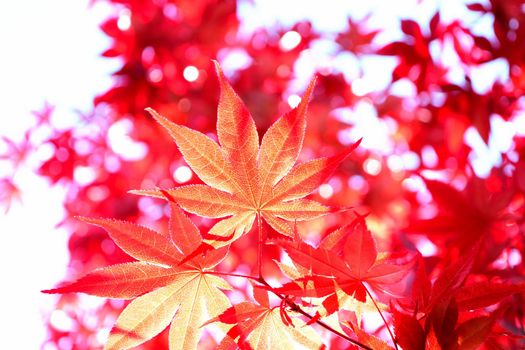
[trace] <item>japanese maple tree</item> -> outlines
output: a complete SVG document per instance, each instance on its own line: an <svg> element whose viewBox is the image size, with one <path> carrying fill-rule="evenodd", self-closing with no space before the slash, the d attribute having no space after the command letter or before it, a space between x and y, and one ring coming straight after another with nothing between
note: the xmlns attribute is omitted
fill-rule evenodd
<svg viewBox="0 0 525 350"><path fill-rule="evenodd" d="M112 85L93 99L93 110L75 116L76 125L65 128L54 125L54 106L47 104L34 114L35 123L18 142L4 136L0 140L0 204L7 209L25 196L18 183L19 168L29 165L52 185L65 187L64 218L60 225L69 232L70 262L66 282L45 292L56 294L56 311L65 314L71 327L63 328L48 315L49 347L82 349L137 347L141 349L194 348L467 349L519 349L525 347L524 270L525 239L525 141L523 129L525 74L525 11L520 0L494 0L457 5L458 13L445 12L447 1L435 6L424 0L402 18L349 14L344 28L327 32L318 23L305 21L251 29L242 14L253 2L206 0L105 0L115 10L100 26L111 42L102 57L118 62ZM123 150L114 141L121 132L129 142ZM36 163L33 157L44 148L53 151ZM78 175L88 169L92 176L87 180ZM98 296L96 304L81 293Z"/></svg>
<svg viewBox="0 0 525 350"><path fill-rule="evenodd" d="M119 247L140 262L119 264L97 270L74 283L44 292L49 293L84 292L95 295L116 298L136 298L121 314L110 335L106 349L127 349L142 343L162 331L176 314L170 329L170 348L194 348L197 344L201 327L207 319L226 309L220 305L227 304L227 298L215 288L231 289L225 281L212 275L220 272L209 271L223 259L228 246L250 229L257 217L259 237L259 275L255 280L265 286L270 287L261 274L262 246L267 239L263 236L261 220L265 219L279 233L291 236L293 231L285 222L312 219L328 212L328 208L314 201L301 199L327 178L334 169L358 144L351 146L343 155L311 161L292 168L300 151L306 125L306 108L315 80L311 84L298 107L278 119L263 138L260 152L258 137L253 120L240 99L226 80L217 63L217 72L221 88L218 110L218 135L222 148L206 136L185 127L173 124L152 110L153 117L170 131L189 165L208 186L191 185L170 190L158 190L153 193L170 201L171 210L169 235L159 233L131 223L106 219L81 219L86 222L103 227ZM217 217L232 215L231 219L220 221L204 235L210 243L203 243L198 228L180 211L177 202L188 211L202 216ZM295 341L317 347L321 347L321 341L306 341L305 331L286 330L294 325L285 310L281 312L287 322L279 332L287 332L292 339L290 345ZM269 316L275 322L270 309L270 313L254 322L264 324ZM252 309L251 318L257 312ZM236 323L244 321L241 316ZM185 330L189 335L180 335ZM263 305L270 307L266 300Z"/></svg>
<svg viewBox="0 0 525 350"><path fill-rule="evenodd" d="M173 123L153 110L150 114L170 132L187 163L205 184L133 192L167 199L170 209L169 232L159 232L128 222L109 219L81 218L86 222L104 228L118 247L138 261L100 268L73 282L44 292L49 293L83 292L103 297L133 299L116 321L106 345L106 349L126 349L139 345L157 335L170 323L169 340L170 349L196 348L205 325L218 323L227 333L218 348L267 348L273 346L319 348L327 346L311 327L315 324L361 348L373 349L379 341L362 330L361 318L363 310L375 307L390 337L390 345L381 341L383 348L400 345L405 349L441 348L470 349L493 337L492 328L503 308L458 320L460 307L466 311L488 307L524 289L525 283L510 282L495 284L480 291L475 289L486 284L464 284L473 268L483 237L469 237L475 248L441 273L431 287L421 258L411 298L402 292L408 285L404 279L411 273L414 258L390 257L386 254L378 254L375 242L366 225L365 217L356 213L353 221L328 234L316 248L303 241L297 232L297 222L329 214L330 208L312 200L302 199L320 185L359 144L355 143L339 155L295 165L304 138L307 107L316 80L311 83L298 106L275 121L265 134L260 144L254 121L216 63L221 91L218 108L217 134L220 145L207 136L186 127ZM257 219L257 276L226 272L217 267L240 237L251 230ZM292 280L274 287L266 280L261 268L264 246L270 242L283 248L291 260L290 266L280 264L283 275ZM224 277L245 279L253 284L255 303L245 301L232 306L222 290L234 289ZM201 233L178 206L197 216L213 218L231 217L217 222L207 233ZM465 210L469 205L453 198L460 195L444 187L440 190ZM267 229L288 237L269 241L263 230L263 219ZM506 206L513 193L505 191L505 199L493 198L501 206ZM272 305L266 293L271 293L282 302ZM394 332L385 315L386 311L393 315ZM356 319L342 317L345 310L355 313ZM443 184L428 182L432 191ZM329 319L334 314L340 315L338 319Z"/></svg>

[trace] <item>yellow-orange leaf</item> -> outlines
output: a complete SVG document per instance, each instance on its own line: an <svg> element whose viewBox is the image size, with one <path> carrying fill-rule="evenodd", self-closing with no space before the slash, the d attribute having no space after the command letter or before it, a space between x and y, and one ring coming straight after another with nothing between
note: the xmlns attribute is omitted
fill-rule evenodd
<svg viewBox="0 0 525 350"><path fill-rule="evenodd" d="M289 222L282 219L271 213L271 212L266 211L262 213L262 217L272 228L278 232L279 232L291 237L293 236L293 229Z"/></svg>
<svg viewBox="0 0 525 350"><path fill-rule="evenodd" d="M179 149L187 162L203 182L216 189L232 193L237 189L237 183L233 181L233 171L230 164L226 159L224 154L217 143L212 140L207 136L201 133L183 126L175 124L162 116L152 109L148 107L147 111L152 114L161 125L168 130L171 136L175 139Z"/></svg>
<svg viewBox="0 0 525 350"><path fill-rule="evenodd" d="M201 216L211 218L220 218L244 211L248 206L240 201L238 196L232 195L226 192L220 191L205 185L189 185L165 190L167 193L176 200L178 204L188 212ZM157 190L134 190L130 193L160 198L165 198L164 194Z"/></svg>
<svg viewBox="0 0 525 350"><path fill-rule="evenodd" d="M295 200L286 202L279 202L275 204L267 206L266 212L269 212L280 218L290 221L310 220L321 216L325 214L329 209L328 207L317 202L312 200L302 199Z"/></svg>
<svg viewBox="0 0 525 350"><path fill-rule="evenodd" d="M216 288L226 289L230 287L223 280L217 277L203 274L197 271L184 273L176 281L165 287L156 290L133 300L124 310L119 317L111 332L106 346L106 350L117 350L128 349L139 345L157 335L171 323L170 334L170 350L177 349L197 349L197 344L203 330L200 326L204 323L209 315L217 315L229 306L229 302L226 296Z"/></svg>
<svg viewBox="0 0 525 350"><path fill-rule="evenodd" d="M309 194L323 182L326 178L330 176L337 167L359 144L360 140L344 151L344 152L335 156L327 158L320 158L298 165L291 170L288 175L281 180L271 191L272 196L267 199L268 204L274 203L278 201L283 201L301 198Z"/></svg>
<svg viewBox="0 0 525 350"><path fill-rule="evenodd" d="M215 247L227 245L252 228L254 218L258 215L280 233L289 236L293 233L286 221L309 220L328 213L329 208L313 201L303 199L325 180L346 157L358 146L358 142L339 155L329 158L322 158L299 165L295 165L302 146L305 132L307 107L316 79L311 82L298 106L278 119L268 130L264 136L260 147L255 123L242 101L230 85L217 63L217 73L221 90L218 109L217 133L220 146L203 134L171 122L149 108L150 113L170 133L188 164L206 185L192 185L166 190L186 211L202 216L216 218L231 216L215 225L206 238L206 243ZM162 198L164 196L160 190L134 191L134 193Z"/></svg>
<svg viewBox="0 0 525 350"><path fill-rule="evenodd" d="M58 293L81 292L99 296L128 299L135 298L119 316L110 334L105 349L112 350L133 348L157 335L171 323L170 338L170 349L195 349L203 331L202 324L208 319L217 316L230 306L229 300L221 290L230 289L230 285L220 277L213 275L210 270L222 260L227 252L225 248L212 250L204 256L200 254L193 254L202 244L202 237L197 228L177 205L170 200L171 215L168 235L129 222L106 219L81 218L83 221L105 228L118 246L130 255L140 261L110 266L96 270L74 282L54 289L43 291L47 293Z"/></svg>
<svg viewBox="0 0 525 350"><path fill-rule="evenodd" d="M299 115L305 115L310 97L315 83L315 79L313 79L303 97L297 108L289 112L275 122L267 131L262 139L259 157L260 180L262 188L271 188L288 173L295 163L302 147L306 126L306 118L296 117Z"/></svg>
<svg viewBox="0 0 525 350"><path fill-rule="evenodd" d="M252 205L256 205L259 191L259 179L257 167L257 160L259 148L259 140L258 135L254 121L246 107L240 98L233 89L225 77L217 62L215 62L218 77L220 85L220 94L217 118L217 135L222 148L229 160L234 171L234 175L243 190L242 194Z"/></svg>
<svg viewBox="0 0 525 350"><path fill-rule="evenodd" d="M227 219L221 221L215 224L210 230L208 234L209 240L219 243L222 242L228 242L234 240L238 238L245 232L249 231L252 226L255 219L255 213L245 212L233 216Z"/></svg>
<svg viewBox="0 0 525 350"><path fill-rule="evenodd" d="M215 276L202 274L198 276L196 274L193 279L179 291L178 295L180 302L180 307L170 327L169 338L170 350L177 349L196 349L198 341L202 333L203 328L201 328L204 322L222 312L230 306L228 298L216 288L225 289L230 289L230 286L221 278Z"/></svg>
<svg viewBox="0 0 525 350"><path fill-rule="evenodd" d="M248 302L242 302L230 308L220 315L206 322L206 324L216 322L235 325L219 345L218 349L224 349L247 348L255 350L272 349L319 349L323 347L321 339L311 326L306 325L303 321L297 318L298 314L289 311L288 320L289 324L285 324L279 308L269 307L266 305L259 305Z"/></svg>
<svg viewBox="0 0 525 350"><path fill-rule="evenodd" d="M105 347L106 350L120 350L132 348L152 338L158 334L169 325L178 307L174 290L180 287L178 283L161 288L142 296L132 301L123 311L118 318L111 332Z"/></svg>
<svg viewBox="0 0 525 350"><path fill-rule="evenodd" d="M247 339L254 350L273 349L294 349L300 346L306 349L320 349L322 345L319 335L310 327L305 325L300 319L294 319L294 326L290 326L283 324L278 308L269 309L261 316L258 327L253 330Z"/></svg>

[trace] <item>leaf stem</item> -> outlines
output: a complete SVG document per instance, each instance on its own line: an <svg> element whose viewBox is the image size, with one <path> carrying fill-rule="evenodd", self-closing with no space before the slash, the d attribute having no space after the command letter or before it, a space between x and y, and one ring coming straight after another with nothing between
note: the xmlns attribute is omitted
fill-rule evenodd
<svg viewBox="0 0 525 350"><path fill-rule="evenodd" d="M369 296L380 315L387 330L393 342L394 346L396 350L399 350L396 340L391 329L382 312L376 302L374 298L371 294L367 287L363 284L362 284L368 296Z"/></svg>
<svg viewBox="0 0 525 350"><path fill-rule="evenodd" d="M345 334L335 329L321 320L317 320L314 322L327 330L335 334L353 344L363 349L368 350L373 350L372 348L358 341L351 338ZM309 319L313 319L314 317L305 311L298 305L284 296L274 291L272 287L264 280L258 281L268 287L271 292L281 299L285 301L290 308L294 311L299 313Z"/></svg>
<svg viewBox="0 0 525 350"><path fill-rule="evenodd" d="M236 277L249 279L265 285L271 292L281 299L285 301L288 306L294 311L306 317L311 320L315 317L305 311L298 305L284 296L274 291L272 287L265 281L262 275L262 262L263 254L262 247L263 241L262 220L259 212L257 213L258 235L258 277L239 274L231 273L226 273L214 271L206 271L205 273L214 275ZM351 338L345 334L335 329L321 320L316 320L315 323L353 344L365 350L373 350L372 348L358 341Z"/></svg>
<svg viewBox="0 0 525 350"><path fill-rule="evenodd" d="M263 253L262 248L263 240L262 223L260 213L258 210L257 214L258 234L258 260L257 265L258 263L258 273L259 281L266 284L266 283L262 275L262 263Z"/></svg>

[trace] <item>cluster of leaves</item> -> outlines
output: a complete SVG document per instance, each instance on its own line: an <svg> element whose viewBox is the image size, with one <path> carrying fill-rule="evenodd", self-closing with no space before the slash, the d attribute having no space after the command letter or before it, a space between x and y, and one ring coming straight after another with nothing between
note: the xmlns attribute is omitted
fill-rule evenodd
<svg viewBox="0 0 525 350"><path fill-rule="evenodd" d="M359 347L392 349L387 343L369 335L360 328L363 309L375 307L391 337L391 343L404 349L472 349L499 336L492 331L495 322L506 307L502 306L489 313L474 311L491 306L516 293L524 291L525 283L478 282L464 285L484 242L475 237L473 248L455 264L442 271L432 286L421 258L412 288L412 297L396 296L396 289L406 288L405 278L411 271L413 259L378 254L374 238L367 228L365 218L359 214L351 223L330 233L315 247L303 241L291 224L329 214L330 208L318 202L304 198L327 179L335 169L358 145L360 140L341 154L297 164L306 129L306 111L315 80L310 85L298 106L278 119L267 131L260 142L254 120L216 63L221 90L218 109L217 130L218 144L208 136L168 120L153 110L151 114L170 133L187 163L204 183L165 189L137 191L133 193L166 198L171 209L168 233L158 232L126 221L82 218L87 222L104 228L119 247L137 261L98 269L76 281L45 292L50 293L82 292L104 297L134 299L122 312L109 335L106 349L126 349L139 345L157 335L170 323L169 346L174 349L196 348L204 326L219 322L228 333L217 347L225 349L240 347L267 349L273 346L319 348L325 346L311 325L317 324ZM258 276L232 274L215 267L225 258L229 247L250 231L257 220ZM281 271L290 281L279 287L270 286L261 270L265 246L270 242L284 250L292 261L287 265L280 263ZM246 301L231 306L228 298L220 290L233 290L225 276L244 278L252 281L255 303ZM429 182L428 188L438 187L447 197L445 203L460 206L469 226L475 223L481 225L478 210L469 218L469 204L462 201L461 195L440 183ZM209 218L226 218L215 223L204 235L181 210L178 205L190 213ZM334 320L328 317L346 310L356 313L356 320L340 317ZM502 198L491 198L492 212L498 203L507 204L508 196L505 190ZM270 239L263 229L271 230L289 239ZM383 313L386 309L393 315L394 335ZM273 307L267 293L272 293L283 301ZM387 295L391 309L381 308L376 300L383 300ZM439 215L422 226L444 222ZM459 309L470 312L466 319L459 319Z"/></svg>
<svg viewBox="0 0 525 350"><path fill-rule="evenodd" d="M493 147L494 125L515 122L523 111L524 59L525 16L520 0L494 0L466 5L465 12L484 21L493 18L484 34L460 18L443 20L437 10L428 24L408 19L400 21L401 39L387 41L383 28L370 28L369 17L349 20L347 29L336 35L318 32L308 23L240 35L235 1L197 0L158 1L110 0L119 13L100 26L113 42L103 56L119 58L123 65L115 74L115 85L95 98L95 109L76 126L65 130L53 127L51 106L36 115L38 121L19 144L4 138L0 162L10 164L13 172L0 180L0 200L7 205L19 196L15 170L43 143L55 151L36 170L52 183L67 184L65 227L70 231L71 279L86 276L53 291L63 293L56 306L72 321L69 329L49 321L50 343L61 344L64 338L77 349L100 348L95 332L113 327L107 347L122 348L138 345L145 349L196 347L198 340L203 347L242 348L303 347L432 349L519 348L524 346L523 278L525 190L525 138L514 132L498 166L485 176L472 172L474 151L464 139L473 130L487 146ZM316 88L308 87L299 105L289 113L285 99L293 92L298 59L318 48L317 40L332 42L332 62L314 68L318 73ZM379 120L370 121L387 128L391 150L373 150L366 142L376 135L353 136L355 128L344 113L356 113L362 105L371 107ZM358 80L366 78L366 60L396 58L390 82L384 89L362 92ZM145 157L130 157L111 146L112 132L126 127L132 140L148 150ZM249 61L229 77L239 99L222 73L216 85L211 58L224 62L241 51ZM508 71L484 90L476 86L480 69L493 62L503 62ZM83 297L69 291L134 301L121 303L110 300L89 311ZM334 58L350 56L360 72L353 76ZM281 39L290 32L300 35L300 43L292 48L281 45ZM74 176L78 168L91 168L95 178L85 183ZM179 169L192 170L190 179L176 177ZM411 86L411 94L399 94L402 84ZM159 123L170 133L176 145L162 133ZM155 224L155 231L130 222ZM417 159L416 165L407 166L407 156ZM78 224L75 215L94 225ZM152 106L154 120L143 111ZM219 114L215 109L220 86ZM365 141L353 150L359 137Z"/></svg>

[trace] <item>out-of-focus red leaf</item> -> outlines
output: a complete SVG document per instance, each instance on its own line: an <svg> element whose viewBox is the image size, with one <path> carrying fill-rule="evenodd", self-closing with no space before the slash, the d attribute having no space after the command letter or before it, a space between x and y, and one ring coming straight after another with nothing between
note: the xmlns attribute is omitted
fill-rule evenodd
<svg viewBox="0 0 525 350"><path fill-rule="evenodd" d="M456 263L443 271L434 283L432 289L430 300L430 305L434 305L450 298L464 282L467 277L470 273L479 250L479 244L476 244L463 258Z"/></svg>
<svg viewBox="0 0 525 350"><path fill-rule="evenodd" d="M413 317L394 310L394 316L393 321L396 339L399 345L405 350L417 350L425 348L425 333L418 320Z"/></svg>
<svg viewBox="0 0 525 350"><path fill-rule="evenodd" d="M464 286L459 289L456 295L456 299L459 309L470 310L482 308L495 304L516 293L523 293L525 290L525 283L515 283L517 284L505 283L478 282Z"/></svg>
<svg viewBox="0 0 525 350"><path fill-rule="evenodd" d="M479 348L485 341L487 339L496 320L494 316L500 314L497 312L490 316L475 317L459 325L456 331L458 337L457 341L458 343L457 350L474 350Z"/></svg>
<svg viewBox="0 0 525 350"><path fill-rule="evenodd" d="M446 298L441 300L436 304L427 318L425 328L432 328L439 343L442 348L449 348L456 344L457 340L454 332L458 319L458 308L454 298Z"/></svg>

